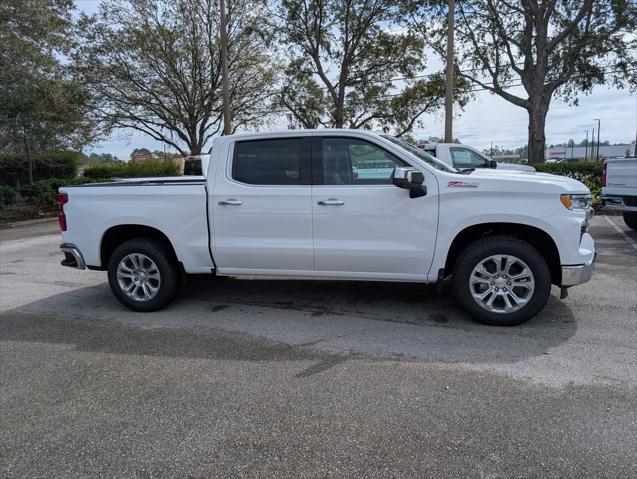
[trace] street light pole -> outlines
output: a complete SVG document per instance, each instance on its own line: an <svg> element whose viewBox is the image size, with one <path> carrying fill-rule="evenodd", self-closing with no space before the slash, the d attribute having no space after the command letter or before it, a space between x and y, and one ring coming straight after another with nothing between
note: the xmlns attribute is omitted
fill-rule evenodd
<svg viewBox="0 0 637 479"><path fill-rule="evenodd" d="M601 139L600 134L601 124L601 120L599 119L595 119L593 120L598 122L597 133L597 153L596 155L598 161L600 158L600 153Z"/></svg>
<svg viewBox="0 0 637 479"><path fill-rule="evenodd" d="M585 148L585 156L584 161L587 161L588 157L588 130L586 130L585 133L586 133Z"/></svg>
<svg viewBox="0 0 637 479"><path fill-rule="evenodd" d="M453 86L454 82L453 77L453 61L454 27L454 20L455 0L448 0L448 10L447 26L448 30L447 39L446 65L445 86L445 143L453 143L452 119L453 111Z"/></svg>

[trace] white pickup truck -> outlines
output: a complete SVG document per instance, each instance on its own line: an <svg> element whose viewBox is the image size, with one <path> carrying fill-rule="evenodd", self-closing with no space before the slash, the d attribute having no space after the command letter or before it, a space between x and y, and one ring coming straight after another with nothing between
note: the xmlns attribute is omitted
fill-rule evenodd
<svg viewBox="0 0 637 479"><path fill-rule="evenodd" d="M590 191L580 182L560 176L518 174L500 175L491 170L457 171L417 148L391 136L352 130L298 130L279 133L241 134L216 138L203 176L145 180L62 187L58 196L63 240L64 266L108 271L109 284L118 300L135 311L154 311L168 304L176 295L184 273L206 273L235 277L367 280L450 284L458 302L469 314L486 324L517 325L538 313L548 300L552 284L560 286L564 297L567 288L590 280L596 255L593 239L586 231L591 208Z"/></svg>
<svg viewBox="0 0 637 479"><path fill-rule="evenodd" d="M500 171L505 171L512 170L516 171L535 172L536 170L531 166L512 163L498 162L486 156L473 147L467 145L454 143L426 143L418 145L418 147L450 166L460 169L481 168L491 168Z"/></svg>
<svg viewBox="0 0 637 479"><path fill-rule="evenodd" d="M624 223L633 230L637 230L637 158L615 158L605 160L602 169L602 195L603 209L607 211L618 211L623 213Z"/></svg>

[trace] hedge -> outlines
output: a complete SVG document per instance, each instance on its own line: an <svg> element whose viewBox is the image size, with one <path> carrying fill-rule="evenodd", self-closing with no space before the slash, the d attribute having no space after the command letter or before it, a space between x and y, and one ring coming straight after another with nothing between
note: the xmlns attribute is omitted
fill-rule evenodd
<svg viewBox="0 0 637 479"><path fill-rule="evenodd" d="M132 163L103 163L88 167L84 171L83 175L88 178L95 179L104 179L128 177L145 177L168 176L178 176L180 173L178 164L170 159L158 159L148 161Z"/></svg>
<svg viewBox="0 0 637 479"><path fill-rule="evenodd" d="M590 162L558 163L544 163L532 165L539 171L573 178L582 182L590 189L593 199L594 204L601 204L601 179L602 163L592 161Z"/></svg>
<svg viewBox="0 0 637 479"><path fill-rule="evenodd" d="M37 154L33 155L33 182L50 178L71 178L77 176L78 167L80 163L80 153L69 151L60 151ZM22 154L8 153L0 153L0 184L11 185L15 186L28 184L28 167L26 156Z"/></svg>
<svg viewBox="0 0 637 479"><path fill-rule="evenodd" d="M91 183L96 181L88 178L76 177L74 178L51 178L44 180L37 181L32 185L25 185L19 189L20 196L25 199L38 208L46 211L53 210L57 207L55 197L60 187L67 185Z"/></svg>
<svg viewBox="0 0 637 479"><path fill-rule="evenodd" d="M0 208L8 206L14 203L17 195L17 191L14 187L6 185L0 185Z"/></svg>

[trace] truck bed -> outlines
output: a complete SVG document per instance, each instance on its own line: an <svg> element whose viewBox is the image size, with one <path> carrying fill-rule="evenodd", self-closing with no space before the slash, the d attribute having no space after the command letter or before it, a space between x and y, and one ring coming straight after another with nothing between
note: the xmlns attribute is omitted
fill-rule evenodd
<svg viewBox="0 0 637 479"><path fill-rule="evenodd" d="M69 231L73 231L72 241L82 250L87 266L102 269L106 266L101 259L101 243L104 236L115 226L130 225L140 225L158 230L170 240L186 271L193 273L209 273L214 266L209 249L209 232L206 184L204 177L171 177L167 178L141 178L105 183L68 186L60 188L60 192L68 194L68 202L64 205ZM63 235L65 243L71 239L66 231Z"/></svg>

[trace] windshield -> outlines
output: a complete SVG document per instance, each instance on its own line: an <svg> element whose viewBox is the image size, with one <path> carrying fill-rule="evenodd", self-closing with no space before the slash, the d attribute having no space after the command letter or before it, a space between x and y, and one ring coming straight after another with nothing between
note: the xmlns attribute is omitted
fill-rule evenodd
<svg viewBox="0 0 637 479"><path fill-rule="evenodd" d="M380 135L384 138L390 141L415 156L419 159L438 170L450 173L458 173L458 171L426 152L404 141L389 135Z"/></svg>

